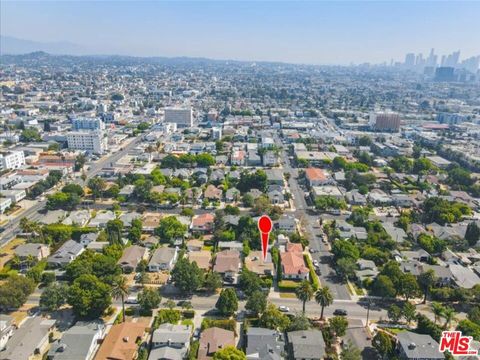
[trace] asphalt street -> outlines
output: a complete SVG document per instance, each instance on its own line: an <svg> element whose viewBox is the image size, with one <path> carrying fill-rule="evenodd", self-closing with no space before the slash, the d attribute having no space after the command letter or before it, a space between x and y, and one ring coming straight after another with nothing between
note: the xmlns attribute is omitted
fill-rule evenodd
<svg viewBox="0 0 480 360"><path fill-rule="evenodd" d="M308 205L305 199L305 191L300 188L298 177L298 170L291 167L289 159L285 149L282 149L281 155L283 166L283 171L290 174L289 183L290 192L292 193L295 207L293 214L301 223L304 230L310 242L309 247L317 251L316 253L312 254L312 258L320 262L320 275L319 276L321 284L329 287L335 299L347 300L352 298L345 284L343 284L337 279L335 270L331 266L333 256L326 245L320 239L321 230L318 221L320 216L315 216L308 213ZM284 147L280 139L276 136L276 142L278 146Z"/></svg>

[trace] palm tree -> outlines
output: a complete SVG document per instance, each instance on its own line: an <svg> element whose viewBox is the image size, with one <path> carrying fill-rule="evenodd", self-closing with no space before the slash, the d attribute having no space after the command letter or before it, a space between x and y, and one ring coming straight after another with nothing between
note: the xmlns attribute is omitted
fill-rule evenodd
<svg viewBox="0 0 480 360"><path fill-rule="evenodd" d="M125 297L128 296L129 292L129 288L125 277L123 276L118 276L113 283L111 293L112 291L112 297L116 299L120 298L122 302L123 318L123 322L125 322Z"/></svg>
<svg viewBox="0 0 480 360"><path fill-rule="evenodd" d="M321 307L321 314L320 319L322 320L323 319L324 309L325 307L330 306L333 302L333 297L328 286L325 286L316 291L315 296L315 300Z"/></svg>
<svg viewBox="0 0 480 360"><path fill-rule="evenodd" d="M435 319L434 320L436 324L442 316L443 318L444 310L445 312L445 307L441 304L436 302L432 302L431 307L432 307L432 311L434 315Z"/></svg>
<svg viewBox="0 0 480 360"><path fill-rule="evenodd" d="M308 280L303 280L297 288L296 287L295 293L297 298L303 303L302 310L303 314L305 314L305 310L306 302L311 300L314 294L314 290L312 286Z"/></svg>
<svg viewBox="0 0 480 360"><path fill-rule="evenodd" d="M443 317L445 320L444 329L447 331L452 321L456 319L455 318L456 313L454 309L450 307L445 307L443 313Z"/></svg>

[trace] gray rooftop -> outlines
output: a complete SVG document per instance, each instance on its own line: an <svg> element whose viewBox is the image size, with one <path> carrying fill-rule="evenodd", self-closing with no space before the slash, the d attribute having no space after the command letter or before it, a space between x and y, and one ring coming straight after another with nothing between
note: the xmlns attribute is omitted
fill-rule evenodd
<svg viewBox="0 0 480 360"><path fill-rule="evenodd" d="M289 343L292 353L294 359L321 359L326 355L325 347L325 343L321 331L317 330L307 330L303 331L296 331L287 333Z"/></svg>
<svg viewBox="0 0 480 360"><path fill-rule="evenodd" d="M48 354L53 360L86 360L90 354L89 353L97 339L103 336L105 329L105 325L99 321L93 321L91 322L78 322L73 326L64 332L62 338L53 343Z"/></svg>
<svg viewBox="0 0 480 360"><path fill-rule="evenodd" d="M281 334L274 330L253 327L248 329L246 336L247 336L247 344L246 351L247 359L257 359L278 360L283 358L284 348L285 344Z"/></svg>
<svg viewBox="0 0 480 360"><path fill-rule="evenodd" d="M401 347L406 355L408 359L444 359L444 355L439 352L439 345L430 335L418 334L411 332L406 331L398 334L397 337L399 343L399 347Z"/></svg>

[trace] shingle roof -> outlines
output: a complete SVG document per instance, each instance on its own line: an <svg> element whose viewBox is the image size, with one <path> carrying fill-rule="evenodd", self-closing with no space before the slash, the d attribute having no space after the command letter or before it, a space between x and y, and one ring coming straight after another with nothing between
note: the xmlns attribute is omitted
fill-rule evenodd
<svg viewBox="0 0 480 360"><path fill-rule="evenodd" d="M418 334L408 331L397 334L397 337L399 344L405 353L408 359L444 359L444 355L439 352L439 345L430 335Z"/></svg>

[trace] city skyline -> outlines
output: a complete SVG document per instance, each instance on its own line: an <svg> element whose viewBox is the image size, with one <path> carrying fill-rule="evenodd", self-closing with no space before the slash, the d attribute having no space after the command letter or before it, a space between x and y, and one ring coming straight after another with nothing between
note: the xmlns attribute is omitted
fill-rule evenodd
<svg viewBox="0 0 480 360"><path fill-rule="evenodd" d="M57 3L47 2L6 2L1 3L1 35L37 42L53 43L64 42L76 49L76 55L115 55L184 57L201 57L226 60L273 61L313 64L340 65L366 63L403 62L406 53L426 52L435 47L437 54L449 54L460 49L463 59L478 55L480 51L475 43L475 34L480 33L480 25L475 22L474 14L480 12L480 3L416 3L398 2L380 3L358 2L326 3L256 3L236 2L227 4L214 2L173 3L165 2L119 3L105 2L79 3L74 1Z"/></svg>

